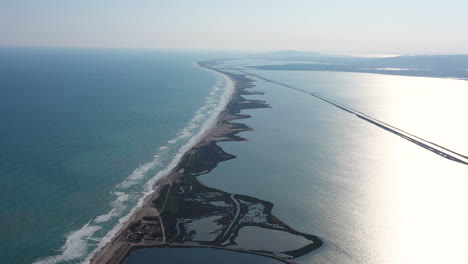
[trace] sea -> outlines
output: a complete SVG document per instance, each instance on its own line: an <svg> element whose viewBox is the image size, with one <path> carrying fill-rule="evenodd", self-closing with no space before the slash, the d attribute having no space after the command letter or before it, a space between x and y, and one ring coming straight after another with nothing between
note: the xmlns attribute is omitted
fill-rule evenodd
<svg viewBox="0 0 468 264"><path fill-rule="evenodd" d="M109 241L134 208L151 192L154 182L165 174L211 125L228 100L233 88L231 81L224 76L197 66L196 62L203 59L218 58L227 54L183 51L75 49L29 48L1 48L0 54L0 263L85 263L94 251Z"/></svg>
<svg viewBox="0 0 468 264"><path fill-rule="evenodd" d="M209 126L226 102L232 90L232 83L222 76L197 67L195 61L233 57L233 54L186 51L73 49L25 49L3 48L0 52L0 207L0 263L82 263L107 242L132 211L151 190L152 184L164 175ZM224 150L238 157L220 164L211 172L199 177L203 184L231 193L247 195L274 203L273 214L294 229L320 237L324 243L321 248L296 260L303 264L322 263L468 263L468 166L447 159L314 97L259 78L251 77L263 95L249 95L251 99L265 100L272 108L242 110L253 117L241 121L254 129L240 134L249 141L219 143ZM460 80L385 75L364 73L254 70L248 66L272 63L255 59L223 61L225 66L234 66L250 73L320 95L459 153L468 155L468 109L465 105L468 98L468 82ZM126 263L193 263L279 263L275 260L253 255L210 249L142 249L130 256Z"/></svg>

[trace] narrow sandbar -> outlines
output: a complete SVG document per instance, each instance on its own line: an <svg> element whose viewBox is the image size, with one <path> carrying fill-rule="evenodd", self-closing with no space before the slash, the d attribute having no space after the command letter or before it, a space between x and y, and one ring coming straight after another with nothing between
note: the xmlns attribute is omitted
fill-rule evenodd
<svg viewBox="0 0 468 264"><path fill-rule="evenodd" d="M246 90L253 87L253 81L244 74L216 68L217 61L198 62L199 66L221 73L229 77L234 84L234 91L226 107L218 116L213 125L196 145L184 154L179 163L166 177L157 183L155 190L109 243L92 258L91 263L122 263L127 256L138 249L156 247L171 247L175 248L192 247L201 247L236 251L260 255L272 258L288 263L292 263L291 259L305 254L321 246L321 240L315 236L299 232L290 227L271 214L273 204L256 198L237 194L232 194L206 186L197 180L197 176L208 173L216 167L218 163L235 158L232 154L227 153L216 143L224 141L246 141L237 133L253 130L245 124L231 122L235 120L249 118L249 115L241 114L241 110L246 109L266 108L271 107L262 100L247 100L241 95L258 94L262 93ZM268 251L268 248L260 250L240 247L234 241L239 235L239 230L249 226L255 226L270 230L282 231L306 241L302 247L293 249L277 250L282 245L275 245L275 251ZM217 227L217 232L213 232L212 226Z"/></svg>

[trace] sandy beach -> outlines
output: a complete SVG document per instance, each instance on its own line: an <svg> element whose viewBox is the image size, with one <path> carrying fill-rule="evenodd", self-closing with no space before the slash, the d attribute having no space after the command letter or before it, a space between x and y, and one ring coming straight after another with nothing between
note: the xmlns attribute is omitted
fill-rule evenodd
<svg viewBox="0 0 468 264"><path fill-rule="evenodd" d="M112 240L93 256L91 263L122 263L126 257L137 249L155 247L204 247L238 251L270 257L288 263L292 263L292 258L305 254L319 247L323 243L317 237L299 232L286 225L271 214L273 204L250 197L225 193L221 191L212 189L201 184L196 180L196 176L208 173L219 163L236 157L225 152L215 143L223 141L244 141L247 140L237 135L239 132L253 130L249 127L240 123L232 123L233 120L248 118L251 116L240 113L242 109L269 108L265 101L255 100L247 100L241 95L258 94L262 92L249 91L245 90L253 87L252 80L247 78L246 74L239 74L215 68L216 62L210 61L197 63L202 67L221 73L229 77L234 84L234 91L226 107L219 115L211 127L194 147L184 154L179 163L170 173L156 184L154 192L145 200L144 204L123 226ZM279 254L272 252L246 249L232 246L240 228L246 225L232 226L238 219L240 212L247 213L249 209L241 208L239 201L248 201L260 208L264 208L265 222L260 224L268 228L282 231L299 236L309 241L304 247L288 251L287 254ZM220 198L217 202L238 206L236 215L222 214L227 230L212 242L198 242L184 243L191 238L184 233L184 226L177 219L183 215L187 218L186 211L191 211L192 215L188 218L197 220L204 217L202 211L206 209L203 204L191 204L189 210L183 210L180 204L194 199L183 198L185 194L193 197L202 195L207 192L217 193ZM207 197L205 202L212 201ZM174 206L175 202L179 207Z"/></svg>

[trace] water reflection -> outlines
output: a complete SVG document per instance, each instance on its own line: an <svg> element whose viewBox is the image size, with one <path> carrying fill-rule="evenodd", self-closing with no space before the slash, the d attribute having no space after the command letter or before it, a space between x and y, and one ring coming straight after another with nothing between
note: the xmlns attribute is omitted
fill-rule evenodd
<svg viewBox="0 0 468 264"><path fill-rule="evenodd" d="M252 194L275 203L277 216L295 226L301 226L303 231L312 232L324 240L323 248L298 260L305 263L468 263L468 191L468 170L466 166L449 161L346 113L298 93L290 92L274 84L261 81L256 85L266 91L265 98L273 108L253 116L247 123L255 124L256 131L249 133L250 143L239 146L225 144L238 158L202 178L212 186L233 192ZM319 93L428 139L441 143L461 152L468 152L468 124L462 120L468 115L468 109L463 107L463 99L468 97L468 82L454 80L354 73L257 71L261 75ZM249 185L241 184L249 180Z"/></svg>
<svg viewBox="0 0 468 264"><path fill-rule="evenodd" d="M468 96L468 81L459 80L421 77L396 76L362 73L330 72L303 72L281 71L250 71L266 77L281 81L311 92L315 92L367 114L423 138L440 144L461 153L468 153L468 141L465 136L468 132L468 122L465 122L465 118L468 114L468 109L464 106Z"/></svg>

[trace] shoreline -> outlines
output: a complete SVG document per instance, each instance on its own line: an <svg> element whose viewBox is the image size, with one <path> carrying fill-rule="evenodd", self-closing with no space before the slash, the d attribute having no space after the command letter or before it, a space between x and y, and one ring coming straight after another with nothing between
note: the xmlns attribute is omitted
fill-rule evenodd
<svg viewBox="0 0 468 264"><path fill-rule="evenodd" d="M219 121L223 113L226 109L227 105L226 105L223 110L219 113L211 127L204 133L199 141L193 147L183 154L177 165L164 177L156 181L153 187L154 192L146 197L143 202L143 206L133 213L129 219L127 219L123 225L107 244L94 254L88 263L121 263L126 256L132 252L125 253L127 254L121 258L122 261L116 262L111 262L113 257L109 259L109 255L119 254L119 252L111 253L114 251L120 251L121 247L116 248L115 246L116 240L129 225L133 221L139 218L139 216L151 211L150 205L151 201L159 197L159 193L162 187L172 182L178 175L177 168L187 154L189 152L195 148L209 136L211 131L217 126L219 126ZM231 101L234 95L236 88L236 84L235 80L217 70L203 66L196 62L197 66L207 70L212 70L230 79L234 87L227 104ZM159 216L159 211L155 214Z"/></svg>
<svg viewBox="0 0 468 264"><path fill-rule="evenodd" d="M132 253L139 249L146 248L169 247L177 248L184 247L222 249L259 255L276 259L285 263L293 263L292 258L309 252L321 246L321 240L314 236L298 232L271 215L272 203L245 196L230 194L231 199L238 205L236 217L225 214L226 222L230 222L229 227L221 237L223 244L219 241L208 243L197 241L187 243L190 239L183 224L179 222L178 217L186 211L174 206L174 200L176 204L187 202L182 196L188 186L190 186L185 195L203 195L203 191L218 192L220 196L227 197L227 194L219 190L212 189L198 182L195 177L209 172L216 167L218 163L235 158L235 156L225 152L216 143L226 141L247 141L236 134L241 132L253 130L246 125L239 123L232 123L233 120L249 118L250 115L240 113L242 109L270 108L263 100L247 100L241 95L264 94L256 91L246 91L246 89L254 87L251 80L247 78L245 74L236 74L215 68L216 61L197 62L200 67L214 71L225 76L231 80L234 87L229 99L223 110L219 113L211 127L205 132L194 146L183 154L177 165L163 178L156 183L153 193L147 196L143 203L123 225L110 242L109 242L92 256L90 263L121 263ZM274 252L227 247L227 242L233 243L238 231L243 225L239 224L231 229L232 224L236 223L241 208L239 202L244 200L257 203L262 205L268 218L264 224L271 226L275 224L275 229L284 231L309 239L311 243L299 249L289 251L290 255L282 256ZM190 219L200 219L204 216L196 214L204 206L200 204L191 204L191 208L187 211L193 211ZM221 202L230 203L230 199L220 198ZM173 193L178 191L183 190L179 195ZM191 191L194 186L195 191Z"/></svg>

